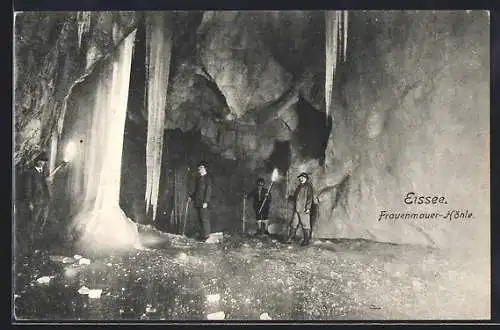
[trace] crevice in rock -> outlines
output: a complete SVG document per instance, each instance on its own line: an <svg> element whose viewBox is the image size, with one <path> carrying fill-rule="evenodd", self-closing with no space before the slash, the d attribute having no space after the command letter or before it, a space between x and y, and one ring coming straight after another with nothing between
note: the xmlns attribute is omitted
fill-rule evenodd
<svg viewBox="0 0 500 330"><path fill-rule="evenodd" d="M335 204L333 205L339 205L339 204L343 205L346 211L347 211L348 205L348 196L350 185L350 175L346 175L341 181L338 185L338 188L337 193L335 197Z"/></svg>
<svg viewBox="0 0 500 330"><path fill-rule="evenodd" d="M242 162L226 159L218 153L212 151L209 145L203 142L201 132L194 130L183 132L179 129L165 131L164 149L160 182L159 210L157 222L159 227L170 232L179 232L179 226L184 217L186 197L193 187L197 163L202 160L208 164L208 171L214 181L214 188L211 200L212 207L211 212L213 231L219 231L226 230L231 232L240 230L242 224L234 219L235 214L240 214L241 202L242 195L238 193L248 186L252 187L255 177ZM194 212L189 214L188 219L187 231L192 231L196 221ZM233 194L226 194L229 190Z"/></svg>
<svg viewBox="0 0 500 330"><path fill-rule="evenodd" d="M346 175L338 184L331 186L325 187L318 192L317 196L321 199L321 195L322 196L331 192L334 190L333 194L334 194L333 202L331 205L331 210L335 209L337 206L342 205L347 212L348 201L347 200L347 196L349 192L350 184L350 175Z"/></svg>
<svg viewBox="0 0 500 330"><path fill-rule="evenodd" d="M219 112L213 112L214 116L214 119L224 119L226 115L230 114L230 110L225 96L219 88L217 84L204 67L201 67L202 74L198 73L197 72L197 76L201 78L201 82L207 88L212 91L215 96L221 107Z"/></svg>
<svg viewBox="0 0 500 330"><path fill-rule="evenodd" d="M435 247L436 246L436 242L432 239L432 237L421 228L417 226L410 221L408 223L414 228L415 228L417 232L418 232L424 237L431 247Z"/></svg>
<svg viewBox="0 0 500 330"><path fill-rule="evenodd" d="M125 124L124 137L124 145L122 157L122 171L120 187L120 206L127 216L138 223L144 223L146 218L144 198L144 194L146 187L146 165L145 161L147 133L146 123L142 123L132 120L128 117Z"/></svg>
<svg viewBox="0 0 500 330"><path fill-rule="evenodd" d="M296 132L296 136L299 146L300 155L306 159L311 158L318 159L323 162L325 159L325 154L332 127L332 120L330 116L327 121L325 113L317 110L301 97L300 96L296 107L298 118L298 126Z"/></svg>

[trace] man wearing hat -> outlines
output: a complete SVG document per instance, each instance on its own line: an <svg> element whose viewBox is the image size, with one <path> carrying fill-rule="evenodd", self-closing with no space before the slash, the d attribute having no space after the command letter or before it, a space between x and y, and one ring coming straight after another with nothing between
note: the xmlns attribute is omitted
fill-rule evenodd
<svg viewBox="0 0 500 330"><path fill-rule="evenodd" d="M50 200L50 191L47 182L46 169L46 165L49 159L44 151L35 158L33 166L28 171L25 184L26 192L25 196L30 212L30 217L28 225L31 241L35 240L35 234L36 230L42 231L48 216Z"/></svg>
<svg viewBox="0 0 500 330"><path fill-rule="evenodd" d="M299 224L302 228L303 236L302 246L306 246L310 243L311 235L311 227L310 223L312 202L313 202L313 188L308 174L304 172L298 175L299 184L295 190L293 197L292 195L293 205L293 214L291 222L289 225L289 229L286 242L290 244L295 237Z"/></svg>
<svg viewBox="0 0 500 330"><path fill-rule="evenodd" d="M267 233L267 226L270 207L272 197L270 191L268 194L264 186L266 181L262 178L259 178L256 183L258 185L249 193L248 197L253 199L253 208L255 212L258 226L257 234L262 233Z"/></svg>
<svg viewBox="0 0 500 330"><path fill-rule="evenodd" d="M197 164L198 175L196 177L193 191L188 197L193 200L195 209L196 209L199 228L199 232L196 237L201 240L206 240L211 232L211 227L209 214L210 202L213 186L213 181L207 170L207 164L203 161Z"/></svg>

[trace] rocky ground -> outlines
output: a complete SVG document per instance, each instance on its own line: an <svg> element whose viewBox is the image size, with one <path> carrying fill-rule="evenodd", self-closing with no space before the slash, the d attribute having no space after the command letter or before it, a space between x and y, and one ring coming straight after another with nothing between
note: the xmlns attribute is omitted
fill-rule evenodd
<svg viewBox="0 0 500 330"><path fill-rule="evenodd" d="M14 273L14 312L17 320L200 320L215 319L238 320L328 320L439 319L474 319L489 318L489 271L481 271L478 259L465 262L428 248L385 244L359 240L316 241L306 249L297 245L286 245L271 237L247 237L225 234L222 242L215 244L199 243L184 237L150 231L143 234L144 243L150 249L100 257L80 256L76 252L61 248L57 249L37 250L33 254L16 258Z"/></svg>

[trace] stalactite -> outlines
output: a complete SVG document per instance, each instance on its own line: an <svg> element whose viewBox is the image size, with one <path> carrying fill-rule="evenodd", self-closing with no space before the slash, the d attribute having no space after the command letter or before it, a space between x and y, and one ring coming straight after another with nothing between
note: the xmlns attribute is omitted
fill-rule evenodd
<svg viewBox="0 0 500 330"><path fill-rule="evenodd" d="M90 31L91 19L91 12L85 11L83 12L78 12L77 14L78 34L78 44L79 48L81 47L81 43L82 41L83 35L89 32Z"/></svg>
<svg viewBox="0 0 500 330"><path fill-rule="evenodd" d="M160 179L165 116L171 53L172 49L172 32L170 27L168 14L160 13L148 13L146 17L146 27L147 61L148 65L147 70L147 98L148 126L146 152L146 167L147 175L145 200L147 213L152 206L153 222L156 218Z"/></svg>

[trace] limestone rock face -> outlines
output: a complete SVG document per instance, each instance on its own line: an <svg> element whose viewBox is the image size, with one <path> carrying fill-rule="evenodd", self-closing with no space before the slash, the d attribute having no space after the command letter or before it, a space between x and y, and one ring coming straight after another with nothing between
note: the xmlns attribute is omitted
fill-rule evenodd
<svg viewBox="0 0 500 330"><path fill-rule="evenodd" d="M326 189L320 207L321 219L318 223L317 235L337 237L359 237L399 243L416 243L484 251L489 241L489 162L488 158L489 112L489 81L488 18L486 12L458 13L403 13L353 13L353 25L351 51L358 55L349 62L351 73L346 79L341 98L345 103L338 102L334 113L335 121L327 151L327 165L322 182L329 182L333 189ZM474 214L473 219L452 221L442 219L426 220L378 220L381 211L400 213L438 212L444 215L450 210L470 211ZM448 204L434 205L406 205L403 198L411 191L421 196L444 196ZM372 34L370 39L364 38L363 33Z"/></svg>
<svg viewBox="0 0 500 330"><path fill-rule="evenodd" d="M312 53L309 47L313 42L301 37L311 30L311 13L292 12L291 14L267 12L205 12L196 32L196 53L199 59L182 61L174 68L175 72L169 88L166 125L167 129L180 128L184 131L199 129L206 143L215 151L232 158L247 159L247 163L250 168L258 167L273 151L274 141L290 141L298 125L294 107L298 94L292 90L307 71L301 65L303 58L299 55ZM233 131L236 138L228 139L224 131ZM285 29L288 23L296 20L292 31ZM301 91L311 87L306 82L301 85ZM271 40L282 40L283 44L279 47ZM290 49L292 55L287 58L285 49ZM315 56L321 58L325 57L315 52ZM271 39L279 34L281 39Z"/></svg>
<svg viewBox="0 0 500 330"><path fill-rule="evenodd" d="M260 107L279 98L284 92L292 86L292 77L272 56L269 50L261 40L258 32L263 29L259 23L258 14L243 12L209 12L204 15L203 21L198 29L199 40L198 49L202 65L215 82L225 97L229 108L236 118L240 117L249 111Z"/></svg>

